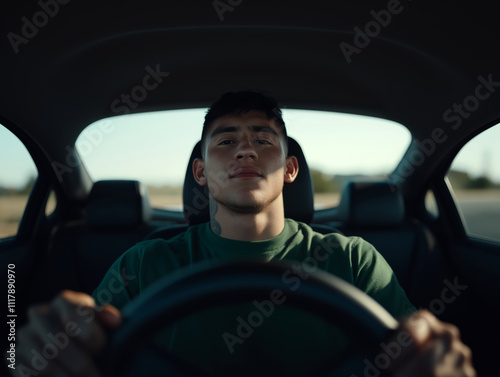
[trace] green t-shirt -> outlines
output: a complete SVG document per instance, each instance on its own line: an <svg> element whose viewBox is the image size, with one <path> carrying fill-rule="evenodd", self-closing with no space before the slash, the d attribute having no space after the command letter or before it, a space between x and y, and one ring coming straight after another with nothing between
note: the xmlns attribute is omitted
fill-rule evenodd
<svg viewBox="0 0 500 377"><path fill-rule="evenodd" d="M280 235L268 240L248 242L226 239L214 234L207 223L191 227L185 232L169 240L156 239L138 243L121 256L112 266L93 295L98 304L109 303L120 309L153 284L166 276L174 276L180 270L202 261L243 259L288 260L307 263L337 276L359 288L377 301L397 319L416 310L406 297L389 265L372 245L358 237L347 237L334 233L325 235L314 232L307 224L286 219L284 229ZM286 370L299 373L314 370L311 366L318 365L339 349L339 344L346 344L342 331L303 311L289 307L278 307L258 328L254 328L250 337L236 341L236 330L256 308L251 303L209 309L191 316L162 331L155 339L172 353L207 371L221 371L261 362L274 364L281 375ZM286 278L291 286L301 283L299 272L290 271Z"/></svg>

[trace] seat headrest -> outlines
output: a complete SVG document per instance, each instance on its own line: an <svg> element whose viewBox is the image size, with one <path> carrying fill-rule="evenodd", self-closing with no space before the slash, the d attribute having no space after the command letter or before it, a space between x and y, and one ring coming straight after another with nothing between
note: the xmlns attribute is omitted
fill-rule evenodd
<svg viewBox="0 0 500 377"><path fill-rule="evenodd" d="M292 138L288 137L288 156L294 156L298 159L299 171L297 178L293 183L284 183L283 193L285 213L285 217L307 223L311 222L314 211L313 185L311 175L301 148L297 142ZM184 217L189 225L196 225L210 220L209 209L208 190L207 186L202 187L195 181L192 171L192 165L195 158L201 158L201 142L198 142L193 149L186 172L183 191Z"/></svg>
<svg viewBox="0 0 500 377"><path fill-rule="evenodd" d="M87 202L85 216L88 226L102 228L133 227L145 224L151 219L152 212L149 201L147 189L141 182L133 180L102 180L94 183Z"/></svg>
<svg viewBox="0 0 500 377"><path fill-rule="evenodd" d="M403 198L397 187L387 181L365 180L349 181L344 187L342 192L341 199L338 209L340 219L348 225L363 226L392 226L400 224L403 220L405 215L404 202Z"/></svg>

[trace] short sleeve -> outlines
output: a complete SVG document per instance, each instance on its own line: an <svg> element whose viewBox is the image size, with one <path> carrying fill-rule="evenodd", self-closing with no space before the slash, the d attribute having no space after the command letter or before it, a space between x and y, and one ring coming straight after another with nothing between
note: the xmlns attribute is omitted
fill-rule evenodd
<svg viewBox="0 0 500 377"><path fill-rule="evenodd" d="M354 284L373 298L391 313L396 319L416 311L415 308L400 285L395 274L390 266L381 254L376 250L374 246L360 238L354 238L351 248L351 261L353 269L353 274Z"/></svg>
<svg viewBox="0 0 500 377"><path fill-rule="evenodd" d="M131 248L115 261L108 271L99 285L92 294L92 296L98 305L106 304L110 304L121 310L126 304L139 294L140 288L140 274L143 251L139 243Z"/></svg>

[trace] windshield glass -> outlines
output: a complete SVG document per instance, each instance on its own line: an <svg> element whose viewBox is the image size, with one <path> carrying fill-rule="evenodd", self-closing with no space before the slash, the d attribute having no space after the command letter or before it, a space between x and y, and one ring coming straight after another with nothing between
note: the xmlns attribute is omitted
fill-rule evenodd
<svg viewBox="0 0 500 377"><path fill-rule="evenodd" d="M182 205L182 186L192 148L200 138L206 109L189 109L133 114L104 119L89 125L79 136L76 147L93 180L110 179L135 179L148 185L152 207L180 210ZM357 175L374 176L385 176L394 169L410 143L410 133L406 128L395 122L377 118L349 114L318 111L282 109L288 135L298 141L302 148L311 171L315 188L315 207L319 209L337 205L340 191L345 180Z"/></svg>

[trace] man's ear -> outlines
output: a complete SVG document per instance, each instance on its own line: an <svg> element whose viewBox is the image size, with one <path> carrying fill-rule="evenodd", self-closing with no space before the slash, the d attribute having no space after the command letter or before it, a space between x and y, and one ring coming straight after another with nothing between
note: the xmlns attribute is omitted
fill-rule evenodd
<svg viewBox="0 0 500 377"><path fill-rule="evenodd" d="M204 160L197 158L195 160L194 158L192 169L194 178L196 181L200 186L204 186L207 184L207 180L205 175L205 171Z"/></svg>
<svg viewBox="0 0 500 377"><path fill-rule="evenodd" d="M288 183L292 183L296 178L298 174L299 170L297 157L293 156L288 156L290 157L286 157L286 167L284 179L284 182Z"/></svg>

